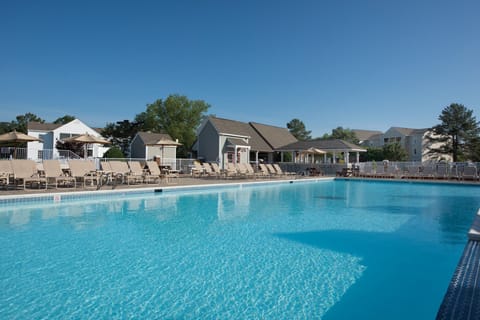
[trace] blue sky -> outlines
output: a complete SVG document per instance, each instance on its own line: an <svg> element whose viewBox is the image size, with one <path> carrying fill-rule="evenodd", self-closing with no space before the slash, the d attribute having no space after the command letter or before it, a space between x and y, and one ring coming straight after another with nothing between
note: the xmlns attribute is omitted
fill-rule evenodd
<svg viewBox="0 0 480 320"><path fill-rule="evenodd" d="M49 121L70 113L92 126L102 127L108 122L134 118L147 104L176 93L203 100L212 105L208 112L224 118L283 126L293 118L301 119L314 136L320 136L338 126L354 129L386 130L391 126L422 128L437 124L441 109L453 102L462 103L480 117L480 1L379 1L322 1L199 1L5 1L0 1L0 121L12 121L16 115L32 112Z"/></svg>

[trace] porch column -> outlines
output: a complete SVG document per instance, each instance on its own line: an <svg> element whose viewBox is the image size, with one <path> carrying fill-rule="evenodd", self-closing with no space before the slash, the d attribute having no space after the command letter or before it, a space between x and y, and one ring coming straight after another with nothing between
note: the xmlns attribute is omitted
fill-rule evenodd
<svg viewBox="0 0 480 320"><path fill-rule="evenodd" d="M333 155L332 163L335 164L336 164L336 153L334 150Z"/></svg>
<svg viewBox="0 0 480 320"><path fill-rule="evenodd" d="M357 151L356 154L356 163L359 163L360 162L359 158L360 152Z"/></svg>
<svg viewBox="0 0 480 320"><path fill-rule="evenodd" d="M349 163L349 152L347 151L344 152L345 163L348 165Z"/></svg>
<svg viewBox="0 0 480 320"><path fill-rule="evenodd" d="M327 153L324 153L324 162L326 165L327 161Z"/></svg>

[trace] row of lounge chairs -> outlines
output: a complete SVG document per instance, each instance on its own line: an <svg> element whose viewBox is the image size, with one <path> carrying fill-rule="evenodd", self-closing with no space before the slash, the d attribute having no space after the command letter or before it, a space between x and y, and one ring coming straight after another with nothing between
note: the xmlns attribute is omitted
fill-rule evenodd
<svg viewBox="0 0 480 320"><path fill-rule="evenodd" d="M45 188L46 189L50 186L57 188L62 187L71 187L75 188L81 185L85 188L90 187L94 187L98 188L105 184L110 184L114 185L121 184L158 183L164 181L169 182L173 178L178 178L178 174L172 174L169 172L162 172L155 161L146 161L144 164L138 161L107 161L101 162L101 168L99 171L94 162L90 160L71 160L67 161L67 166L63 167L59 160L45 160L37 166L36 162L32 160L15 159L13 160L0 160L0 186L7 188L11 187L15 188L22 187L25 189L29 187Z"/></svg>
<svg viewBox="0 0 480 320"><path fill-rule="evenodd" d="M463 167L451 166L443 163L441 164L420 166L418 165L414 165L408 166L402 170L394 165L385 166L381 165L374 168L371 164L367 164L359 169L355 175L359 177L380 178L414 179L443 179L479 181L480 177L477 168L474 166L461 166Z"/></svg>
<svg viewBox="0 0 480 320"><path fill-rule="evenodd" d="M231 163L227 164L225 169L220 169L217 163L206 163L208 162L201 163L195 160L192 170L192 176L197 177L233 178L274 178L278 177L278 178L297 175L294 173L288 172L284 172L278 164L259 164L256 169L249 163L239 163L235 164Z"/></svg>

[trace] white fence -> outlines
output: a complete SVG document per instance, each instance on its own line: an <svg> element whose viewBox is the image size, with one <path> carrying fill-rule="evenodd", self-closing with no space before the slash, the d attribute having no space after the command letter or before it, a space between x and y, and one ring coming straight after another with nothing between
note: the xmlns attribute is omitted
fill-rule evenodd
<svg viewBox="0 0 480 320"><path fill-rule="evenodd" d="M47 149L41 150L24 148L6 147L0 147L0 159L9 159L13 158L20 159L34 158L36 160L62 159L81 159L81 157L69 150L59 150ZM36 157L32 156L36 154Z"/></svg>

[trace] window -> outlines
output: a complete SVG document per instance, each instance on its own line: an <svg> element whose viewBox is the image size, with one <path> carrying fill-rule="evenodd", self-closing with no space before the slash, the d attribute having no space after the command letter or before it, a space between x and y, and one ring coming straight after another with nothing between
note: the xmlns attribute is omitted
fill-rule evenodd
<svg viewBox="0 0 480 320"><path fill-rule="evenodd" d="M233 163L234 159L234 152L227 152L227 157L228 163ZM237 163L241 162L240 161L240 152L237 152Z"/></svg>

